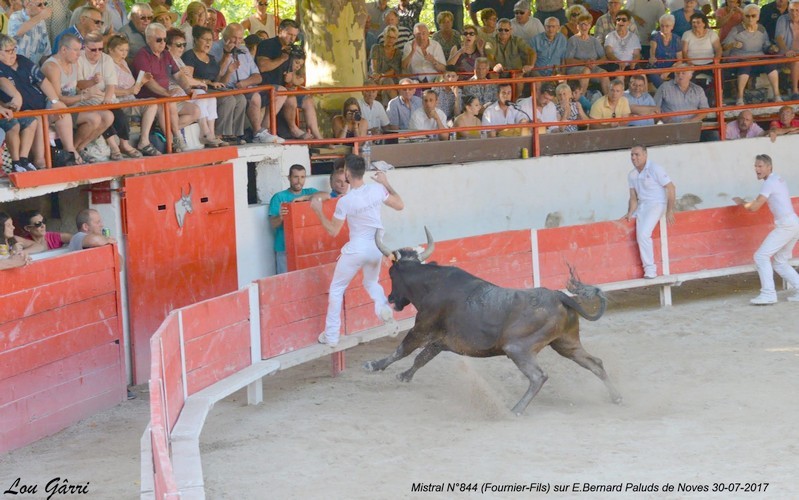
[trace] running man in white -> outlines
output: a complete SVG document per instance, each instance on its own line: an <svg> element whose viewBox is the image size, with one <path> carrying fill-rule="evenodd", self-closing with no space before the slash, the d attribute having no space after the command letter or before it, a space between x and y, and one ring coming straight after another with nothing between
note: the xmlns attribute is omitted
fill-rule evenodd
<svg viewBox="0 0 799 500"><path fill-rule="evenodd" d="M738 197L733 197L734 202L753 212L759 210L766 202L773 215L776 227L769 233L754 255L755 264L761 283L760 294L749 302L754 305L769 305L777 302L774 278L774 270L794 288L794 294L788 297L788 301L799 302L799 274L789 263L795 245L799 239L799 218L793 208L785 180L773 171L772 158L764 153L756 156L754 167L758 180L765 180L757 198L749 203ZM771 262L772 257L774 261L773 269Z"/></svg>
<svg viewBox="0 0 799 500"><path fill-rule="evenodd" d="M656 225L665 212L667 222L673 225L676 189L668 174L658 165L648 161L647 150L645 146L633 146L631 150L631 160L634 168L628 175L628 182L630 193L628 212L621 218L628 221L632 218L636 217L636 235L645 278L650 279L657 277L657 267L654 261L654 255L652 233Z"/></svg>
<svg viewBox="0 0 799 500"><path fill-rule="evenodd" d="M333 236L337 235L347 220L349 229L349 242L342 248L340 257L337 263L329 290L329 301L326 319L325 331L319 335L318 342L334 347L340 342L341 310L344 292L358 271L363 268L363 284L375 304L375 314L386 322L393 318L392 310L378 281L383 255L375 244L375 233L382 229L381 209L384 204L398 211L405 207L401 198L390 185L385 172L379 171L372 176L376 184L366 184L363 179L366 166L363 157L350 154L345 159L345 174L350 187L349 191L339 198L332 219L328 219L322 212L322 200L315 197L311 202L311 207L317 215L326 231Z"/></svg>

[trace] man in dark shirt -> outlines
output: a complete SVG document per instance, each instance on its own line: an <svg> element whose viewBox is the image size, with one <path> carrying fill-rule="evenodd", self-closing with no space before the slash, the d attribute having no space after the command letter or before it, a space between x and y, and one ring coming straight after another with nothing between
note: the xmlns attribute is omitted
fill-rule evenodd
<svg viewBox="0 0 799 500"><path fill-rule="evenodd" d="M779 17L787 13L789 2L789 0L775 0L763 6L761 10L759 22L765 28L770 40L774 43L775 39L776 24Z"/></svg>

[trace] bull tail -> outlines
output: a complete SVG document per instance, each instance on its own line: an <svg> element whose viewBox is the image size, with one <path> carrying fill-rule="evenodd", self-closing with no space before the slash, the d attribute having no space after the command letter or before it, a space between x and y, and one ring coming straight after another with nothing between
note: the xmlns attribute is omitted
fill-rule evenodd
<svg viewBox="0 0 799 500"><path fill-rule="evenodd" d="M570 278L567 284L567 290L581 300L591 301L598 298L599 302L599 309L592 315L587 312L580 302L562 293L560 295L560 300L565 306L573 309L584 318L590 321L595 321L602 317L607 307L607 300L604 294L598 287L582 283L577 275L573 267L569 265L570 274Z"/></svg>

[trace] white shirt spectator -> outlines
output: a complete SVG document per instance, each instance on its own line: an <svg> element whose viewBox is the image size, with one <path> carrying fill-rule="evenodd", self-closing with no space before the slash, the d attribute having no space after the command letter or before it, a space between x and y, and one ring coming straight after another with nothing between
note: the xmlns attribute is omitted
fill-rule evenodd
<svg viewBox="0 0 799 500"><path fill-rule="evenodd" d="M410 61L409 70L412 74L420 75L418 79L421 81L433 81L438 76L438 72L434 65L425 59L420 47L417 47ZM434 40L430 39L429 44L426 50L428 54L432 54L436 61L442 65L446 65L446 60L441 45ZM404 45L402 58L404 59L411 53L414 40L410 40Z"/></svg>
<svg viewBox="0 0 799 500"><path fill-rule="evenodd" d="M388 126L390 122L386 111L381 102L374 100L370 107L363 99L359 99L358 102L361 112L363 118L367 120L369 129Z"/></svg>
<svg viewBox="0 0 799 500"><path fill-rule="evenodd" d="M439 128L439 126L435 119L428 117L423 107L412 112L409 127L412 130L435 130ZM446 127L447 118L444 112L436 107L436 112L442 123Z"/></svg>
<svg viewBox="0 0 799 500"><path fill-rule="evenodd" d="M545 31L544 27L541 21L531 15L527 23L523 24L518 23L515 18L511 20L511 25L512 35L522 38L528 45L532 45L532 38L536 35Z"/></svg>
<svg viewBox="0 0 799 500"><path fill-rule="evenodd" d="M628 32L626 37L622 39L616 31L612 31L606 35L604 46L606 47L610 46L612 48L614 56L620 61L634 61L633 53L636 49L641 50L641 45L640 40L636 33Z"/></svg>
<svg viewBox="0 0 799 500"><path fill-rule="evenodd" d="M516 124L528 119L522 112L511 107L507 107L504 114L498 102L494 102L484 110L482 118L482 124L487 125L501 125Z"/></svg>
<svg viewBox="0 0 799 500"><path fill-rule="evenodd" d="M545 105L541 111L535 116L532 109L532 100L531 96L517 101L519 108L531 117L533 117L536 123L544 123L557 122L559 119L555 103L551 101ZM560 127L554 126L546 128L550 131L555 131Z"/></svg>

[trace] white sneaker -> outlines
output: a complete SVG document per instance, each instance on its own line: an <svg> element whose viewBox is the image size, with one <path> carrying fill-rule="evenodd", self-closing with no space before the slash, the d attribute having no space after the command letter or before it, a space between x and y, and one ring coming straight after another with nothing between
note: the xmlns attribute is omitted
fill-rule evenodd
<svg viewBox="0 0 799 500"><path fill-rule="evenodd" d="M257 143L272 143L281 144L286 141L281 137L270 134L266 129L254 135L253 141Z"/></svg>
<svg viewBox="0 0 799 500"><path fill-rule="evenodd" d="M761 294L756 297L750 300L750 304L755 305L769 305L777 303L777 299L772 297L766 296Z"/></svg>
<svg viewBox="0 0 799 500"><path fill-rule="evenodd" d="M336 347L338 344L338 339L334 342L329 341L326 337L326 333L322 332L318 337L318 343L321 344L327 345L332 348L332 347Z"/></svg>
<svg viewBox="0 0 799 500"><path fill-rule="evenodd" d="M799 302L799 290L792 295L788 296L787 299L790 302Z"/></svg>

